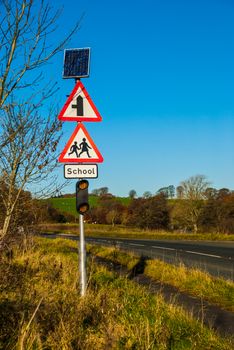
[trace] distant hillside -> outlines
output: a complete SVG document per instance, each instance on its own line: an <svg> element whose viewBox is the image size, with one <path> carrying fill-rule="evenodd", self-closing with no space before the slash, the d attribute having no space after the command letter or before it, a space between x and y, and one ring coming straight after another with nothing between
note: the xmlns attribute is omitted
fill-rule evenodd
<svg viewBox="0 0 234 350"><path fill-rule="evenodd" d="M65 196L67 197L53 198L49 200L53 206L55 208L62 212L67 213L69 213L75 216L78 216L76 209L76 200L75 196L73 197L69 197ZM89 197L89 203L91 208L94 207L98 206L98 203L100 199L100 197L91 195ZM129 203L131 199L127 197L113 197L113 199L120 201L123 205L128 206Z"/></svg>

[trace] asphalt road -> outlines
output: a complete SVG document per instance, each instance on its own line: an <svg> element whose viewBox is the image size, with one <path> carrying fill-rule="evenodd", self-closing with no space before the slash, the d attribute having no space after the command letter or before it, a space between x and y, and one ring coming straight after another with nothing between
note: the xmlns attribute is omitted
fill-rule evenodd
<svg viewBox="0 0 234 350"><path fill-rule="evenodd" d="M213 276L225 278L234 281L234 242L193 241L149 240L109 238L96 238L86 237L86 243L99 244L107 246L113 245L125 250L131 251L151 258L158 258L166 262L178 265L182 263L188 267L194 267L207 272ZM78 240L80 237L65 234L61 236L71 239ZM62 235L53 235L54 239L56 237ZM50 236L52 239L51 234L46 236Z"/></svg>

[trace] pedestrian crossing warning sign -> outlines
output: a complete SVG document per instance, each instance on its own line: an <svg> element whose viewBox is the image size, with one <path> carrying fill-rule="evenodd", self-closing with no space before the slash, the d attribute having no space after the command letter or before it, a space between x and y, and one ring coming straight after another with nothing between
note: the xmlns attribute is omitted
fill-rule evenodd
<svg viewBox="0 0 234 350"><path fill-rule="evenodd" d="M64 121L90 121L94 122L103 120L101 116L90 97L81 81L78 81L75 86L71 94L68 98L66 102L58 116L58 119Z"/></svg>
<svg viewBox="0 0 234 350"><path fill-rule="evenodd" d="M59 162L66 163L64 162L79 163L88 162L90 163L95 162L99 162L99 163L103 162L103 158L90 136L82 123L78 123L78 124L71 137L65 147L58 160Z"/></svg>

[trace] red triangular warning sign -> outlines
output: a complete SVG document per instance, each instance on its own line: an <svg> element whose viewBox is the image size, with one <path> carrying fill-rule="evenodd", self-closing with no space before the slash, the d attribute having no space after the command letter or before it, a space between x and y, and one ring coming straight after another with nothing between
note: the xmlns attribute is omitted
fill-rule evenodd
<svg viewBox="0 0 234 350"><path fill-rule="evenodd" d="M103 120L101 116L90 97L81 81L78 81L75 86L71 94L68 98L66 102L58 116L58 119L64 121L90 121L94 122Z"/></svg>
<svg viewBox="0 0 234 350"><path fill-rule="evenodd" d="M73 133L71 137L65 147L58 160L60 162L65 163L70 162L74 163L93 162L103 162L103 158L90 136L82 123L79 123Z"/></svg>

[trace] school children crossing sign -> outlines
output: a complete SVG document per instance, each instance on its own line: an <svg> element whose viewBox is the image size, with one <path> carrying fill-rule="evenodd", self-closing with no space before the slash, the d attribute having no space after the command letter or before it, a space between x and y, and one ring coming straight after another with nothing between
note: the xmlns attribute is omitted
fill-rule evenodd
<svg viewBox="0 0 234 350"><path fill-rule="evenodd" d="M94 122L101 121L102 118L96 107L87 92L87 91L81 81L78 81L75 86L71 94L68 98L66 102L58 116L58 119L64 121L90 121Z"/></svg>
<svg viewBox="0 0 234 350"><path fill-rule="evenodd" d="M86 129L82 123L78 123L78 124L72 135L69 140L59 158L59 162L67 163L68 162L77 163L90 162L88 163L96 162L98 163L103 162L103 158Z"/></svg>

